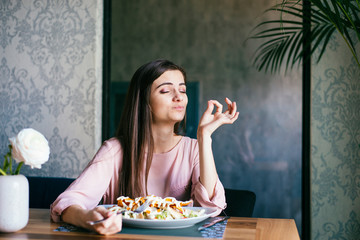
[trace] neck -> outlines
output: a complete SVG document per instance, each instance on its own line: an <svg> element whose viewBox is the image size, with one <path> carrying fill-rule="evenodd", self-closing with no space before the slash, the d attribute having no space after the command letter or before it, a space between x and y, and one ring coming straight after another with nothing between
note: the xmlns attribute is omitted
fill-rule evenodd
<svg viewBox="0 0 360 240"><path fill-rule="evenodd" d="M178 142L181 138L181 136L175 134L174 131L174 126L170 127L161 127L154 125L152 127L153 138L154 140L154 153L164 153L170 151Z"/></svg>

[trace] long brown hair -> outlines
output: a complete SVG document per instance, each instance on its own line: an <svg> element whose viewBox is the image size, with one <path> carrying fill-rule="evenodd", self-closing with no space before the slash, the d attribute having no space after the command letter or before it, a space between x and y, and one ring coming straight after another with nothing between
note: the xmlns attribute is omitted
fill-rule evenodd
<svg viewBox="0 0 360 240"><path fill-rule="evenodd" d="M152 116L149 103L152 83L165 72L169 70L179 70L183 75L186 84L186 73L182 68L167 60L156 60L141 66L134 74L131 80L127 94L124 107L118 128L115 136L118 138L122 145L123 151L123 163L120 174L120 194L134 198L137 197L147 195L147 182L149 170L151 165L154 147L154 143L151 126L152 120ZM174 132L178 134L184 133L185 125L185 117L184 120L175 124Z"/></svg>

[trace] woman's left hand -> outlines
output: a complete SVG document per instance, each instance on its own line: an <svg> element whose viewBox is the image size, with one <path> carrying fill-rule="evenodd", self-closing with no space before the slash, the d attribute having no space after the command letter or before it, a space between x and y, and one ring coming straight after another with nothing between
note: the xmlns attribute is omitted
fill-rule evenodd
<svg viewBox="0 0 360 240"><path fill-rule="evenodd" d="M224 124L230 124L234 123L237 119L239 115L239 112L237 112L236 102L231 102L230 99L226 98L225 99L226 104L227 102L228 108L225 112L221 112L223 111L223 105L218 102L219 101L214 100L210 100L209 99L207 108L204 113L200 120L198 128L198 138L202 136L211 136L212 133L219 127ZM212 114L214 107L217 107L216 111Z"/></svg>

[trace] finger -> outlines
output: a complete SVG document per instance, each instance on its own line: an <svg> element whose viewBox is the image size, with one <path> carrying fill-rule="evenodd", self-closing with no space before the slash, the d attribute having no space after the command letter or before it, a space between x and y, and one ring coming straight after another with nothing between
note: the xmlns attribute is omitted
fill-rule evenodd
<svg viewBox="0 0 360 240"><path fill-rule="evenodd" d="M98 212L106 210L104 211L108 211L107 210L104 206L97 206L97 208L96 206L94 210L98 211Z"/></svg>
<svg viewBox="0 0 360 240"><path fill-rule="evenodd" d="M227 112L231 113L232 105L232 103L230 99L229 98L225 98L225 102L226 102L228 107Z"/></svg>
<svg viewBox="0 0 360 240"><path fill-rule="evenodd" d="M233 116L235 115L236 111L236 103L231 101L229 98L225 98L225 100L228 106L228 110L227 110L230 115Z"/></svg>
<svg viewBox="0 0 360 240"><path fill-rule="evenodd" d="M114 212L108 210L102 206L98 206L100 207L96 207L95 210L95 211L99 213L105 218L106 218L112 215Z"/></svg>
<svg viewBox="0 0 360 240"><path fill-rule="evenodd" d="M223 118L222 119L223 124L231 124L235 122L238 118L239 114L239 112L237 112L233 115L235 116L232 116L228 115Z"/></svg>
<svg viewBox="0 0 360 240"><path fill-rule="evenodd" d="M121 214L117 215L115 214L104 221L102 226L99 226L99 230L102 231L102 234L107 235L116 233L121 231L122 227L122 216Z"/></svg>
<svg viewBox="0 0 360 240"><path fill-rule="evenodd" d="M238 118L239 114L239 112L236 112L234 116L234 117L231 118L231 124L235 122Z"/></svg>
<svg viewBox="0 0 360 240"><path fill-rule="evenodd" d="M105 221L110 217L115 214L115 212L109 211L105 209L99 208L94 208L94 209L90 211L89 216L87 223L92 226L99 224Z"/></svg>
<svg viewBox="0 0 360 240"><path fill-rule="evenodd" d="M221 113L222 113L223 107L223 105L219 102L216 100L211 100L211 101L217 108L216 112Z"/></svg>
<svg viewBox="0 0 360 240"><path fill-rule="evenodd" d="M205 113L210 114L211 114L214 108L214 105L211 100L209 102L208 100L207 110L206 108Z"/></svg>
<svg viewBox="0 0 360 240"><path fill-rule="evenodd" d="M230 99L226 97L225 100L225 101L229 107L230 107L232 103Z"/></svg>
<svg viewBox="0 0 360 240"><path fill-rule="evenodd" d="M117 232L121 231L122 225L122 218L121 214L118 215L116 214L110 216L103 221L100 222L93 225L92 224L94 231L95 231L103 235L107 235L116 233Z"/></svg>
<svg viewBox="0 0 360 240"><path fill-rule="evenodd" d="M237 107L236 102L232 102L232 104L230 114L232 117L237 113Z"/></svg>
<svg viewBox="0 0 360 240"><path fill-rule="evenodd" d="M116 215L114 214L115 215L111 215L104 221L103 222L103 227L106 228L110 228L111 226L112 224L113 226L114 220L115 218L116 220Z"/></svg>

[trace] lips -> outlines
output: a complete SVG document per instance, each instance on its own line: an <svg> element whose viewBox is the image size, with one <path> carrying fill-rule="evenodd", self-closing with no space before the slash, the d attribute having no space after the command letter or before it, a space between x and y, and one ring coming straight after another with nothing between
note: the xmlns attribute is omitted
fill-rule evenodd
<svg viewBox="0 0 360 240"><path fill-rule="evenodd" d="M175 106L174 109L180 111L184 110L185 109L184 106Z"/></svg>

